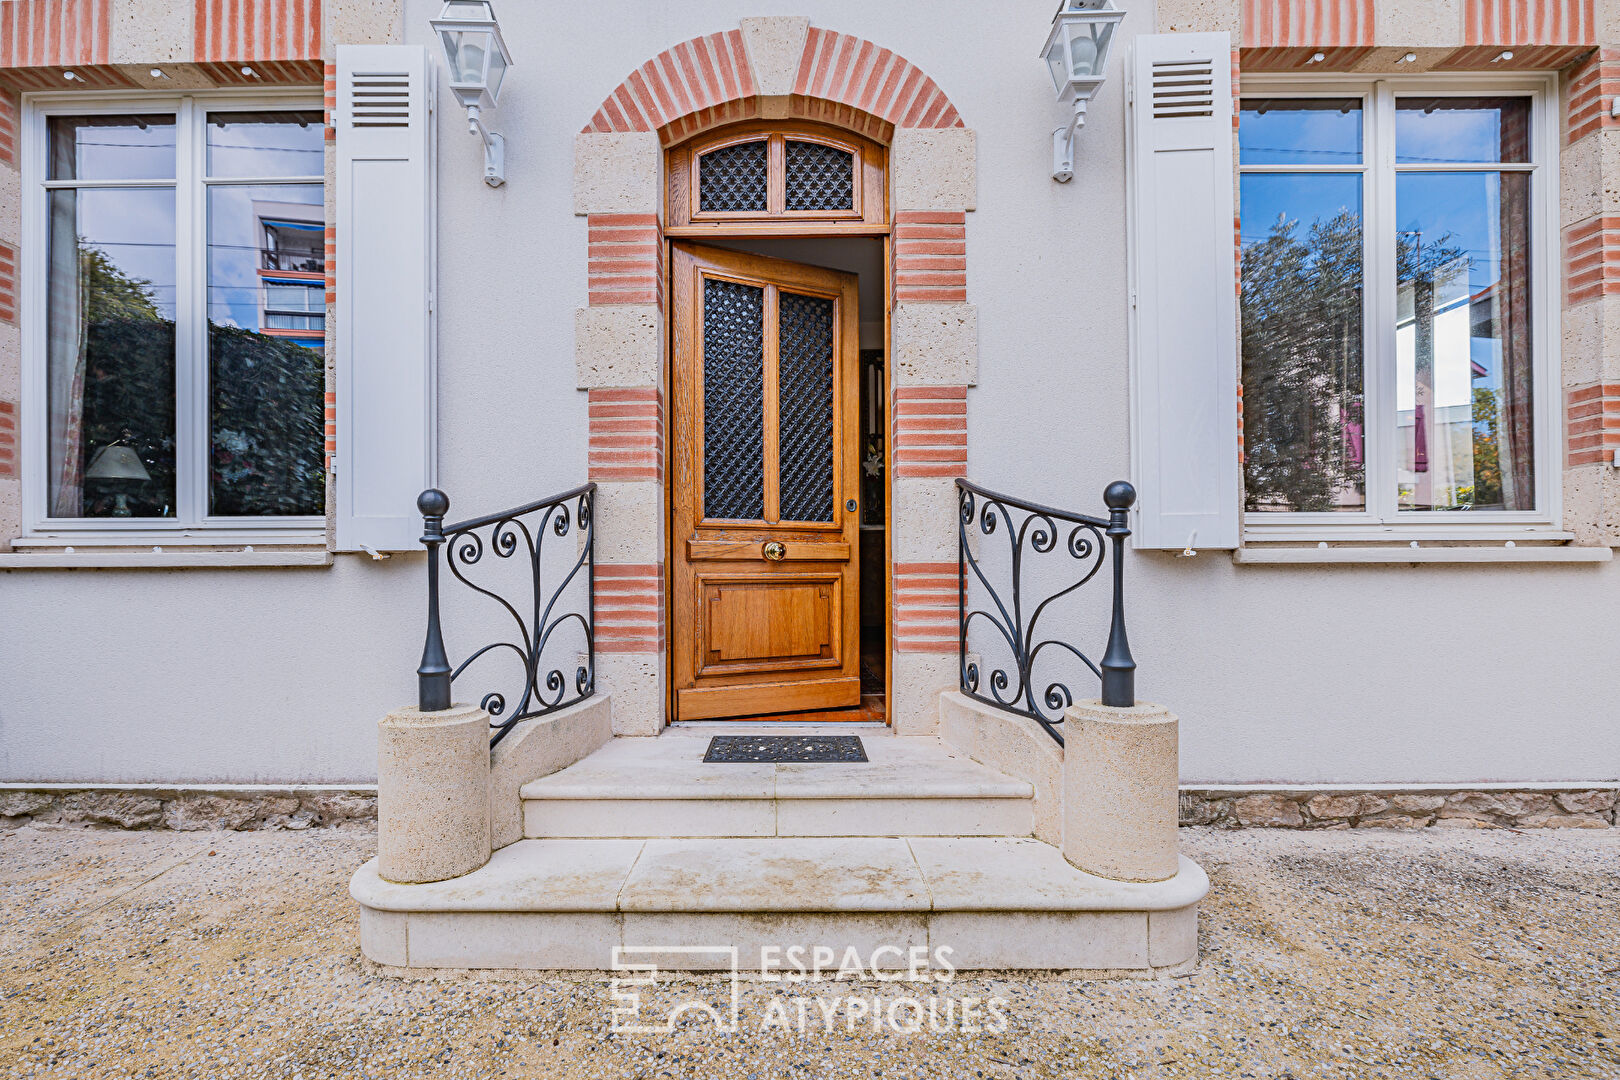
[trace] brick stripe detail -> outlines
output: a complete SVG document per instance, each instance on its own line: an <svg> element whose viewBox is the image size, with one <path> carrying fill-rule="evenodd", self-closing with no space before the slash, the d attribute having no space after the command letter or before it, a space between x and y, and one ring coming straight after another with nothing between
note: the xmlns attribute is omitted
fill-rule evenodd
<svg viewBox="0 0 1620 1080"><path fill-rule="evenodd" d="M898 54L857 37L810 27L792 93L845 104L874 115L902 128L948 128L965 126L953 105L933 80Z"/></svg>
<svg viewBox="0 0 1620 1080"><path fill-rule="evenodd" d="M959 211L896 211L893 228L894 248L895 298L896 302L917 301L965 302L966 298L965 214Z"/></svg>
<svg viewBox="0 0 1620 1080"><path fill-rule="evenodd" d="M1241 12L1242 24L1242 42L1245 47L1281 47L1370 46L1375 42L1374 0L1243 0Z"/></svg>
<svg viewBox="0 0 1620 1080"><path fill-rule="evenodd" d="M956 562L897 563L893 567L892 588L895 649L901 652L956 653L959 647L959 568Z"/></svg>
<svg viewBox="0 0 1620 1080"><path fill-rule="evenodd" d="M588 476L592 481L658 481L661 477L664 431L661 395L657 387L635 388L595 388L588 392Z"/></svg>
<svg viewBox="0 0 1620 1080"><path fill-rule="evenodd" d="M664 602L663 568L662 564L602 564L595 568L595 647L601 653L657 653L663 650Z"/></svg>
<svg viewBox="0 0 1620 1080"><path fill-rule="evenodd" d="M326 68L322 62L314 59L278 61L249 58L235 61L202 63L194 66L218 86L307 85L313 86L322 84ZM240 71L243 65L251 67L253 74L245 75Z"/></svg>
<svg viewBox="0 0 1620 1080"><path fill-rule="evenodd" d="M757 97L729 101L681 116L658 128L664 146L672 146L698 133L727 124L760 118L761 112Z"/></svg>
<svg viewBox="0 0 1620 1080"><path fill-rule="evenodd" d="M914 386L896 388L893 396L894 418L893 464L896 478L921 477L955 477L965 474L967 450L965 386Z"/></svg>
<svg viewBox="0 0 1620 1080"><path fill-rule="evenodd" d="M0 91L0 164L15 166L17 162L17 134L20 111L20 103L17 95L8 91Z"/></svg>
<svg viewBox="0 0 1620 1080"><path fill-rule="evenodd" d="M1565 93L1565 143L1570 143L1601 129L1620 125L1620 119L1610 116L1611 103L1620 95L1620 48L1607 47L1599 50L1573 70L1566 84Z"/></svg>
<svg viewBox="0 0 1620 1080"><path fill-rule="evenodd" d="M1571 307L1607 295L1620 293L1620 216L1590 218L1564 229L1564 250L1566 305Z"/></svg>
<svg viewBox="0 0 1620 1080"><path fill-rule="evenodd" d="M1253 72L1289 72L1296 71L1327 72L1352 70L1361 60L1373 51L1371 47L1359 46L1336 47L1327 45L1321 48L1308 47L1275 47L1245 48L1241 50L1243 69ZM1313 58L1319 51L1325 58L1315 63Z"/></svg>
<svg viewBox="0 0 1620 1080"><path fill-rule="evenodd" d="M0 400L0 477L10 478L17 476L16 448L17 440L17 414L15 402Z"/></svg>
<svg viewBox="0 0 1620 1080"><path fill-rule="evenodd" d="M588 216L588 301L592 305L647 303L662 304L662 228L655 213L639 214L593 214Z"/></svg>
<svg viewBox="0 0 1620 1080"><path fill-rule="evenodd" d="M583 131L589 132L654 131L678 118L740 98L752 98L756 92L740 29L689 39L657 55L630 74L603 102Z"/></svg>
<svg viewBox="0 0 1620 1080"><path fill-rule="evenodd" d="M8 0L0 5L0 67L19 68L52 66L63 67L106 64L110 59L110 37L112 0ZM49 87L62 88L64 81L59 70Z"/></svg>
<svg viewBox="0 0 1620 1080"><path fill-rule="evenodd" d="M658 131L667 146L716 124L758 116L757 91L739 29L691 39L666 50L630 74L603 102L583 130L587 132ZM796 116L841 124L887 142L894 126L928 128L963 127L957 111L934 81L899 55L861 39L812 27L808 33L793 92ZM818 104L798 104L800 98Z"/></svg>
<svg viewBox="0 0 1620 1080"><path fill-rule="evenodd" d="M1568 396L1567 425L1569 444L1568 465L1573 466L1609 462L1620 447L1620 383L1590 385L1570 392Z"/></svg>
<svg viewBox="0 0 1620 1080"><path fill-rule="evenodd" d="M322 53L322 0L194 0L194 58L201 63L216 61L277 61L320 60Z"/></svg>
<svg viewBox="0 0 1620 1080"><path fill-rule="evenodd" d="M1596 42L1596 21L1594 15L1594 0L1462 0L1463 45L1590 45Z"/></svg>
<svg viewBox="0 0 1620 1080"><path fill-rule="evenodd" d="M1522 70L1546 70L1562 68L1586 55L1592 48L1588 45L1530 45L1509 42L1496 44L1466 47L1455 51L1435 65L1435 70L1463 70L1496 72ZM1504 43L1512 45L1514 55L1510 60L1498 61Z"/></svg>
<svg viewBox="0 0 1620 1080"><path fill-rule="evenodd" d="M17 320L16 313L17 258L17 249L10 244L0 243L0 320L15 324Z"/></svg>

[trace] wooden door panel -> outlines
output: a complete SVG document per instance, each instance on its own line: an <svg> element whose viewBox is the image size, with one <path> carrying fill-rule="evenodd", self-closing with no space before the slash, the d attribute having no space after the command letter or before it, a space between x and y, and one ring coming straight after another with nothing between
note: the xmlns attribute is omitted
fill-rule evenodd
<svg viewBox="0 0 1620 1080"><path fill-rule="evenodd" d="M778 573L744 577L699 575L697 581L700 599L696 675L703 676L748 672L835 668L842 666L841 574L806 575Z"/></svg>
<svg viewBox="0 0 1620 1080"><path fill-rule="evenodd" d="M676 696L678 717L687 720L718 719L800 711L814 711L854 706L860 704L860 681L858 675L776 682L760 682L723 686L707 686L677 689Z"/></svg>
<svg viewBox="0 0 1620 1080"><path fill-rule="evenodd" d="M859 590L857 282L854 275L734 252L676 243L671 260L672 381L670 640L676 718L693 719L843 707L859 703Z"/></svg>
<svg viewBox="0 0 1620 1080"><path fill-rule="evenodd" d="M762 551L765 540L688 540L686 546L687 559L693 561L708 561L712 560L756 562L763 557ZM786 563L801 561L823 561L846 562L850 556L850 545L842 542L827 542L788 540L783 542L784 553L780 561Z"/></svg>

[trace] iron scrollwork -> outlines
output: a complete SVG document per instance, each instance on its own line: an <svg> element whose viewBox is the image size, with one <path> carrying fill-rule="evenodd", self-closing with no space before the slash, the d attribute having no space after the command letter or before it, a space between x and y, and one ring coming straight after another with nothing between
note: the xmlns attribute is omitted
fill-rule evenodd
<svg viewBox="0 0 1620 1080"><path fill-rule="evenodd" d="M419 676L421 710L434 711L450 708L450 684L479 659L493 652L509 652L521 661L522 683L514 704L500 691L485 692L479 704L492 717L492 748L519 722L576 704L594 694L594 482L552 497L493 514L445 526L441 522L449 500L439 491L424 492L418 503L424 515L423 543L429 547L429 629ZM446 561L452 576L470 589L495 601L511 618L517 634L478 648L452 669L448 663L439 624L438 547L447 544ZM487 555L497 560L521 559L528 566L529 595L512 600L470 577ZM566 567L549 582L544 564L547 540L562 537L574 542L578 554L562 561ZM585 601L571 604L565 594L583 578ZM561 648L568 648L568 662L555 659Z"/></svg>
<svg viewBox="0 0 1620 1080"><path fill-rule="evenodd" d="M1037 679L1036 663L1048 649L1074 657L1100 679L1105 705L1134 705L1134 668L1124 631L1122 562L1124 538L1130 534L1125 519L1135 493L1128 483L1117 482L1104 493L1111 517L1104 519L1060 510L1004 495L958 478L959 524L959 674L961 691L971 698L1035 720L1061 746L1063 711L1076 700L1067 681ZM1040 635L1041 621L1053 604L1084 586L1101 571L1111 540L1114 548L1114 599L1108 645L1100 663L1070 641ZM1005 580L982 564L971 535L975 532L993 544L1005 540L1010 569ZM988 635L1000 658L994 665L969 660L968 635L976 626L991 631ZM1036 576L1067 582L1031 605L1026 594ZM1051 555L1061 547L1066 570L1046 559L1043 575L1030 573L1025 557ZM983 605L968 609L970 576L986 598Z"/></svg>

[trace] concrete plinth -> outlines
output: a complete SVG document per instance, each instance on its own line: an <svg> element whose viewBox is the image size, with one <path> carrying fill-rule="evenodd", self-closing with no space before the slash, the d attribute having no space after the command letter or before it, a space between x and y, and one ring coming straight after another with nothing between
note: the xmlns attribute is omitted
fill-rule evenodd
<svg viewBox="0 0 1620 1080"><path fill-rule="evenodd" d="M392 713L379 723L378 776L378 872L386 881L420 883L454 878L484 866L491 856L489 714L479 707L459 705L441 712L424 713L413 707Z"/></svg>
<svg viewBox="0 0 1620 1080"><path fill-rule="evenodd" d="M1093 701L1074 704L1065 712L1063 854L1071 864L1089 873L1118 881L1145 882L1166 880L1177 874L1178 718L1163 707L1146 703L1127 708L1114 708Z"/></svg>

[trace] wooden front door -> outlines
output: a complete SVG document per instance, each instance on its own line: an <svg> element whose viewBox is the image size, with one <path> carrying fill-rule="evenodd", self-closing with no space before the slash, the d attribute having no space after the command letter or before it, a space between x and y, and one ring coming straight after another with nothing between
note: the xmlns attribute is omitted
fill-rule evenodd
<svg viewBox="0 0 1620 1080"><path fill-rule="evenodd" d="M671 627L674 719L724 718L859 705L858 321L856 275L712 248L676 243L672 263Z"/></svg>

